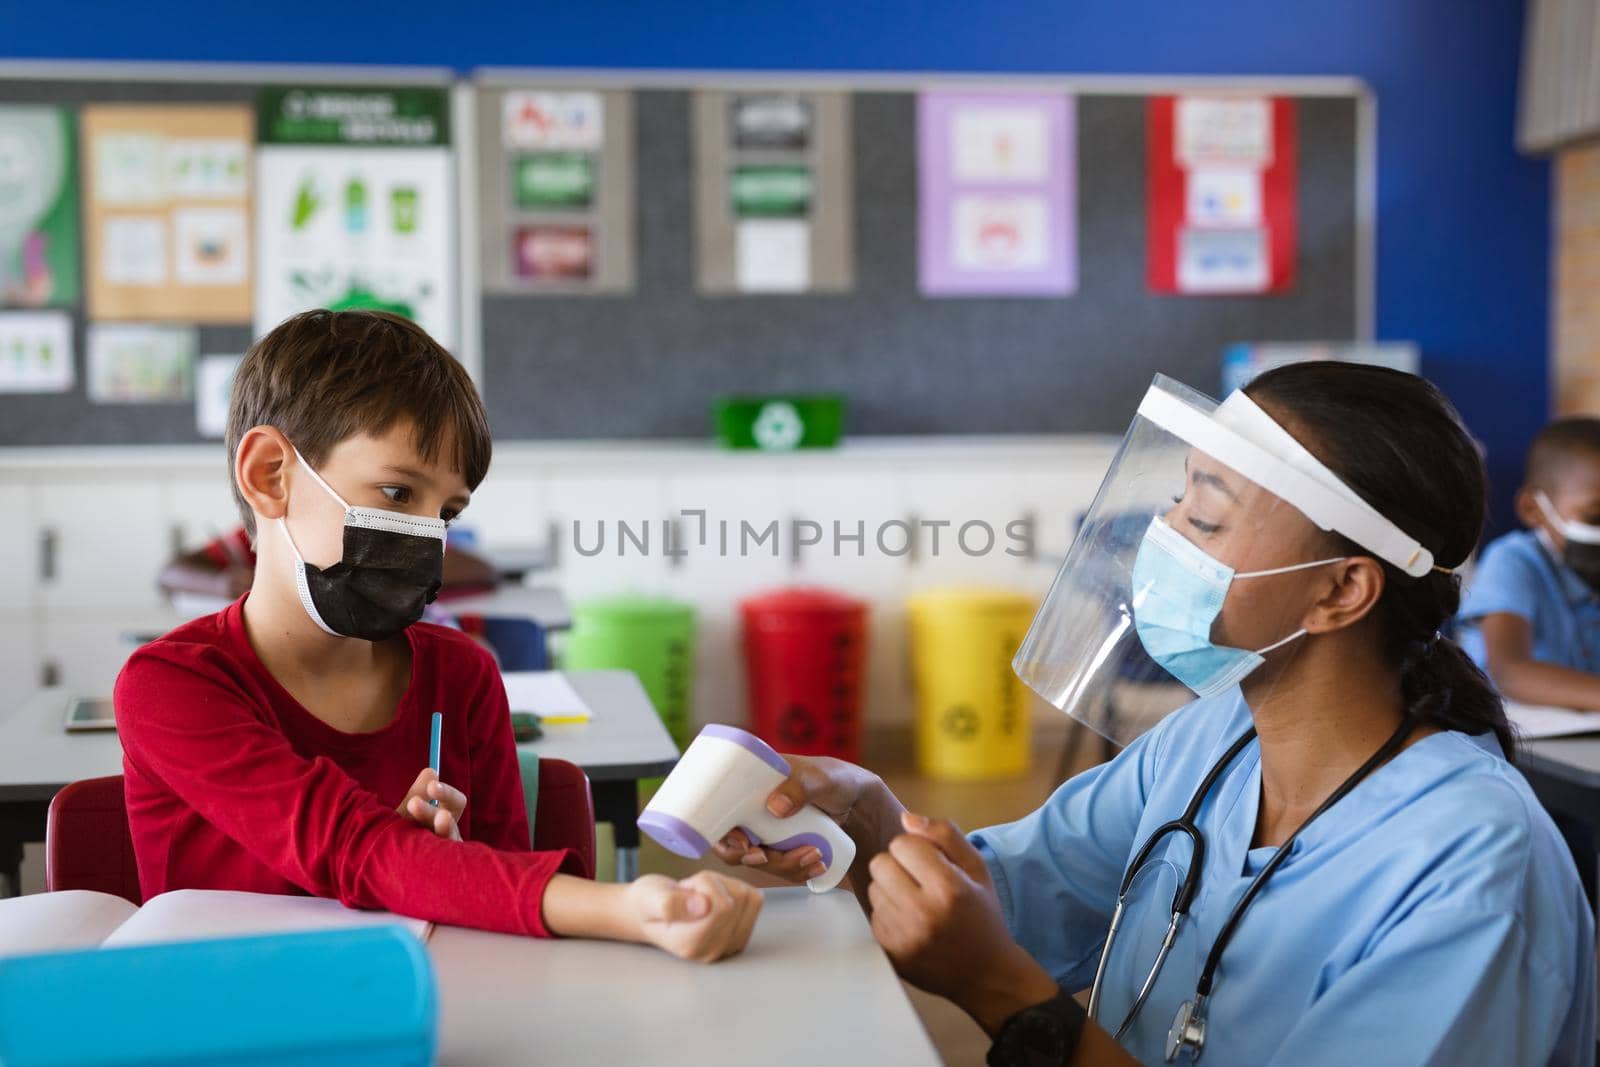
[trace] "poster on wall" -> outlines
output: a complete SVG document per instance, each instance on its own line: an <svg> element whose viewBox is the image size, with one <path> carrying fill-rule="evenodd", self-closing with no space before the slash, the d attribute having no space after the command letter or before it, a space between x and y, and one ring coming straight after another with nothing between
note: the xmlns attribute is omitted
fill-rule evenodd
<svg viewBox="0 0 1600 1067"><path fill-rule="evenodd" d="M943 297L992 295L1057 296L1070 294L1076 287L1076 160L1074 99L1060 93L1000 93L926 91L918 99L919 279L923 294Z"/></svg>
<svg viewBox="0 0 1600 1067"><path fill-rule="evenodd" d="M483 90L480 109L480 217L482 221L482 277L490 292L549 295L619 293L633 289L634 269L632 95L623 91L577 88L557 90L523 86Z"/></svg>
<svg viewBox="0 0 1600 1067"><path fill-rule="evenodd" d="M1193 294L1262 294L1286 291L1293 286L1296 251L1296 107L1291 99L1247 96L1167 96L1151 98L1147 104L1147 268L1149 288L1154 292Z"/></svg>
<svg viewBox="0 0 1600 1067"><path fill-rule="evenodd" d="M86 105L81 116L85 179L88 313L93 317L131 321L175 321L229 324L251 321L249 222L251 202L251 110L240 105L108 105Z"/></svg>
<svg viewBox="0 0 1600 1067"><path fill-rule="evenodd" d="M259 92L257 112L255 331L259 336L292 314L314 307L382 309L412 318L448 348L457 342L455 207L447 90L440 88L273 87Z"/></svg>
<svg viewBox="0 0 1600 1067"><path fill-rule="evenodd" d="M236 354L208 354L200 357L194 370L194 394L197 432L204 438L221 439L225 436L233 379L244 356Z"/></svg>
<svg viewBox="0 0 1600 1067"><path fill-rule="evenodd" d="M187 401L191 395L199 333L196 328L168 325L91 323L87 330L87 395L94 403L162 403Z"/></svg>
<svg viewBox="0 0 1600 1067"><path fill-rule="evenodd" d="M0 311L0 393L58 393L70 391L75 381L72 320L69 312L52 310Z"/></svg>
<svg viewBox="0 0 1600 1067"><path fill-rule="evenodd" d="M55 307L77 304L80 292L76 136L72 114L63 108L21 105L0 105L0 307Z"/></svg>
<svg viewBox="0 0 1600 1067"><path fill-rule="evenodd" d="M696 192L697 280L700 291L708 294L842 292L854 287L854 269L850 103L846 94L755 89L696 92L693 112Z"/></svg>

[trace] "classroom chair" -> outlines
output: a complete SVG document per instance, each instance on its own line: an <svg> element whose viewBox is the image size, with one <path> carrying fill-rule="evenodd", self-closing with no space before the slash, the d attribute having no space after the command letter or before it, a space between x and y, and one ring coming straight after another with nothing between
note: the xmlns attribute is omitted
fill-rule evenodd
<svg viewBox="0 0 1600 1067"><path fill-rule="evenodd" d="M122 775L77 781L61 789L52 800L47 813L45 871L46 891L78 889L106 892L139 904L143 903L126 815ZM579 856L585 878L594 876L596 852L593 803L587 775L577 766L565 760L540 759L536 825L531 829L535 849L570 848Z"/></svg>
<svg viewBox="0 0 1600 1067"><path fill-rule="evenodd" d="M465 614L457 617L463 632L479 637L492 648L503 671L540 671L550 669L547 635L543 627L532 620L520 617L505 617Z"/></svg>

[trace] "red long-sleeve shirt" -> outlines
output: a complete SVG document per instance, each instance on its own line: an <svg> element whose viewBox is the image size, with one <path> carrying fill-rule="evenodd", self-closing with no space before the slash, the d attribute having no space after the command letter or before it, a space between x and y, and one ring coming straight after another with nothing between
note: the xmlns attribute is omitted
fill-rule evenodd
<svg viewBox="0 0 1600 1067"><path fill-rule="evenodd" d="M561 869L578 874L577 858L567 851L532 852L505 690L491 657L459 632L419 622L406 631L412 650L412 676L392 723L369 733L347 734L316 718L281 686L256 656L244 632L242 598L220 613L192 621L136 651L121 672L115 690L116 719L122 744L128 817L144 897L183 887L329 896L353 907L381 909L447 924L547 937L540 906L547 882ZM441 777L467 794L459 843L442 839L395 811L428 759L431 712L442 710Z"/></svg>

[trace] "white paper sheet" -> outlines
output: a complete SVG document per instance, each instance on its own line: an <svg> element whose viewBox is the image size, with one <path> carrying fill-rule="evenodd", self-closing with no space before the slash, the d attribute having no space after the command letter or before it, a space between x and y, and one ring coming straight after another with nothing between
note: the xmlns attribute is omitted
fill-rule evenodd
<svg viewBox="0 0 1600 1067"><path fill-rule="evenodd" d="M72 324L68 313L60 311L17 311L0 313L0 393L53 393L70 391L75 379Z"/></svg>
<svg viewBox="0 0 1600 1067"><path fill-rule="evenodd" d="M103 943L107 946L153 943L397 924L424 942L431 933L432 924L424 920L400 917L386 912L353 910L327 898L261 894L232 891L187 889L164 893L146 902L137 914L123 922Z"/></svg>
<svg viewBox="0 0 1600 1067"><path fill-rule="evenodd" d="M1215 229L1185 228L1179 232L1178 287L1181 292L1208 293L1239 292L1246 293L1265 291L1270 284L1268 238L1265 229Z"/></svg>
<svg viewBox="0 0 1600 1067"><path fill-rule="evenodd" d="M806 290L810 284L810 226L803 220L746 220L738 223L736 234L736 283L739 290L747 292L798 292Z"/></svg>
<svg viewBox="0 0 1600 1067"><path fill-rule="evenodd" d="M1186 218L1190 224L1204 226L1259 226L1262 220L1262 179L1259 170L1234 167L1203 167L1188 170L1186 184Z"/></svg>
<svg viewBox="0 0 1600 1067"><path fill-rule="evenodd" d="M1049 138L1047 114L1039 108L997 106L961 108L952 118L950 171L955 179L966 182L1039 182L1047 179L1049 170L1048 154Z"/></svg>
<svg viewBox="0 0 1600 1067"><path fill-rule="evenodd" d="M195 377L196 429L202 437L221 439L225 434L233 378L243 357L239 355L217 355L209 354L201 357L196 366Z"/></svg>
<svg viewBox="0 0 1600 1067"><path fill-rule="evenodd" d="M503 672L503 678L511 711L533 712L545 719L587 721L593 717L592 710L575 690L565 675L558 671L526 671L522 672Z"/></svg>
<svg viewBox="0 0 1600 1067"><path fill-rule="evenodd" d="M1600 732L1600 711L1584 711L1562 708L1528 705L1505 701L1505 709L1508 717L1517 728L1522 738L1530 740L1579 734Z"/></svg>

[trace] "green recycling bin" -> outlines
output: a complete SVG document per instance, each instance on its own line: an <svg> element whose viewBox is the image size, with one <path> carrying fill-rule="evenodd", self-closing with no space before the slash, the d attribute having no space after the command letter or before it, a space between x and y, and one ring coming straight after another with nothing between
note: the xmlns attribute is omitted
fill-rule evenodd
<svg viewBox="0 0 1600 1067"><path fill-rule="evenodd" d="M625 596L583 602L574 607L572 629L566 638L563 666L570 670L601 669L627 669L635 673L679 749L685 749L692 735L691 700L696 619L692 605L666 598Z"/></svg>

